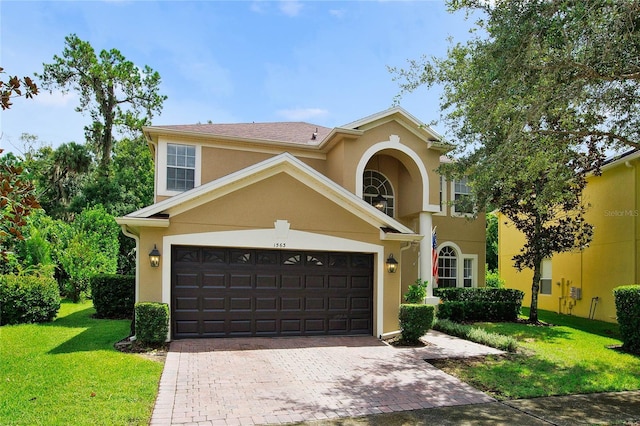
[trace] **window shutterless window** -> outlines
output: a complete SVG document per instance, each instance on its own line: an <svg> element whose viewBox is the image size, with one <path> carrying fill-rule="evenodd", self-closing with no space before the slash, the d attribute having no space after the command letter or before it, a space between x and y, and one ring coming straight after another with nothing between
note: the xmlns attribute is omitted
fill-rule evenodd
<svg viewBox="0 0 640 426"><path fill-rule="evenodd" d="M542 260L541 267L540 292L540 294L548 295L552 295L552 264L550 258L546 258Z"/></svg>
<svg viewBox="0 0 640 426"><path fill-rule="evenodd" d="M456 179L453 184L453 209L455 213L462 214L469 214L473 213L474 209L471 197L471 191L466 177L460 179Z"/></svg>
<svg viewBox="0 0 640 426"><path fill-rule="evenodd" d="M167 144L167 190L178 191L185 191L194 188L195 184L195 177L196 157L195 146L175 144Z"/></svg>
<svg viewBox="0 0 640 426"><path fill-rule="evenodd" d="M473 259L469 258L465 258L464 261L463 265L464 287L473 287Z"/></svg>
<svg viewBox="0 0 640 426"><path fill-rule="evenodd" d="M456 250L449 246L445 246L440 249L438 260L438 287L457 287L457 271L458 267Z"/></svg>

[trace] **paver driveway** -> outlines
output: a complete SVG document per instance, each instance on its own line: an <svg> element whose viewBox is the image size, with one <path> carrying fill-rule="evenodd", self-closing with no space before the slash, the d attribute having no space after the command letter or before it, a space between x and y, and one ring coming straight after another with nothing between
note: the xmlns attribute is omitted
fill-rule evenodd
<svg viewBox="0 0 640 426"><path fill-rule="evenodd" d="M490 402L494 399L428 364L424 359L430 357L430 350L440 353L437 347L403 348L391 347L373 337L302 337L298 338L266 338L179 340L171 343L160 385L159 392L150 425L189 424L217 425L272 424L353 416L454 405Z"/></svg>

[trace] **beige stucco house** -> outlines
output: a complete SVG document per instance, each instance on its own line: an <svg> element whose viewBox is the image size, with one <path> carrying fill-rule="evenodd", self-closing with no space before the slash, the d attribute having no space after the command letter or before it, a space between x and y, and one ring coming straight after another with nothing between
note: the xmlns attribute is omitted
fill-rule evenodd
<svg viewBox="0 0 640 426"><path fill-rule="evenodd" d="M448 147L438 134L401 108L393 108L334 129L306 123L205 124L145 127L144 132L155 159L155 204L117 219L124 233L137 241L136 301L166 302L170 308L170 338L358 334L385 336L398 332L398 311L404 291L419 277L433 283L432 230L437 229L438 272L441 286L484 286L485 220L469 221L465 212L458 212L446 203L469 192L464 182L444 182L435 171ZM429 285L428 303L438 303ZM153 265L149 253L159 254L159 262Z"/></svg>

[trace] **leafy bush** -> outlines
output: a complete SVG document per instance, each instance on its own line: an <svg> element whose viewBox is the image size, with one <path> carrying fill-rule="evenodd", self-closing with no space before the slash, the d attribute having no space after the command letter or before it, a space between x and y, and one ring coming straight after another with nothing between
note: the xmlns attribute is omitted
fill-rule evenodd
<svg viewBox="0 0 640 426"><path fill-rule="evenodd" d="M524 292L513 289L485 288L441 288L434 291L434 295L440 297L442 301L438 308L438 318L460 322L467 321L515 321L519 315Z"/></svg>
<svg viewBox="0 0 640 426"><path fill-rule="evenodd" d="M640 354L640 285L629 285L618 287L614 289L614 294L616 309L618 323L623 342L623 348L627 351Z"/></svg>
<svg viewBox="0 0 640 426"><path fill-rule="evenodd" d="M420 337L421 337L432 327L435 315L435 307L430 305L420 304L401 304L399 313L400 327L402 334L402 339L407 342L411 343L418 342Z"/></svg>
<svg viewBox="0 0 640 426"><path fill-rule="evenodd" d="M51 321L55 318L60 307L60 296L58 286L55 280L51 276L29 275L2 275L0 279L0 325L43 322Z"/></svg>
<svg viewBox="0 0 640 426"><path fill-rule="evenodd" d="M132 319L134 314L135 294L135 276L108 274L101 274L91 277L90 282L91 292L94 306L96 310L96 316L99 318L117 318Z"/></svg>
<svg viewBox="0 0 640 426"><path fill-rule="evenodd" d="M444 333L455 336L481 344L502 350L512 352L516 352L518 345L517 341L514 337L489 332L480 328L461 324L445 319L438 319L434 325L433 328Z"/></svg>
<svg viewBox="0 0 640 426"><path fill-rule="evenodd" d="M506 282L502 279L497 271L491 271L487 270L485 276L485 286L488 288L504 288Z"/></svg>
<svg viewBox="0 0 640 426"><path fill-rule="evenodd" d="M137 340L146 345L160 345L166 341L169 328L169 309L167 304L161 303L145 302L135 303L135 324Z"/></svg>
<svg viewBox="0 0 640 426"><path fill-rule="evenodd" d="M408 290L404 295L405 302L411 304L415 304L423 302L426 296L427 291L428 281L422 281L419 277L414 284L409 285Z"/></svg>

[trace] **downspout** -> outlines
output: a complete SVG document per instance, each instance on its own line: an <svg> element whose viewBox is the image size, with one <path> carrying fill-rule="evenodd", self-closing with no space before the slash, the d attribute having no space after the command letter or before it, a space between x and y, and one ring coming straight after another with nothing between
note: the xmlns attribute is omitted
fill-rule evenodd
<svg viewBox="0 0 640 426"><path fill-rule="evenodd" d="M412 242L408 242L405 246L401 246L400 249L400 257L402 264L402 256L403 252L410 248L413 244ZM402 279L399 288L399 299L401 302L402 304L402 296L403 298L402 291ZM418 261L419 263L419 259L420 253L418 253Z"/></svg>
<svg viewBox="0 0 640 426"><path fill-rule="evenodd" d="M131 232L128 228L128 226L123 224L121 227L123 234L128 237L134 239L135 243L136 262L135 277L135 303L139 302L139 266L140 262L139 260L140 252L139 248L140 242L139 236Z"/></svg>

